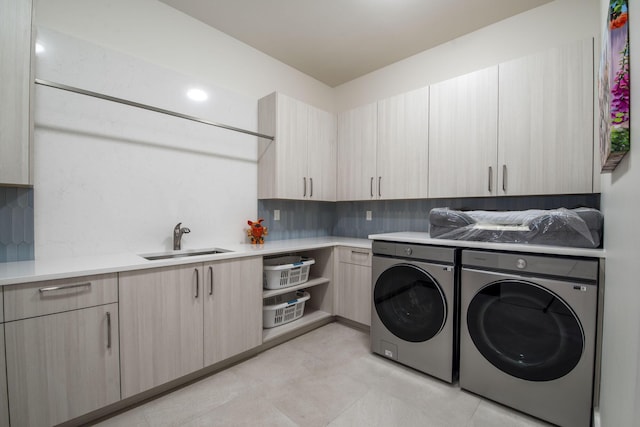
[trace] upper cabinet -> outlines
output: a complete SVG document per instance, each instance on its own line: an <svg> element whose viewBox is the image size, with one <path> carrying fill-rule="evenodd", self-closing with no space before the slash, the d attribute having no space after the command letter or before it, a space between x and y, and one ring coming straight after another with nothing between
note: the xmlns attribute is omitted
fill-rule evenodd
<svg viewBox="0 0 640 427"><path fill-rule="evenodd" d="M446 197L481 197L497 195L497 170L498 128L497 124L498 104L498 67L495 66L431 85L429 118L429 197L435 198Z"/></svg>
<svg viewBox="0 0 640 427"><path fill-rule="evenodd" d="M0 0L0 49L2 56L0 63L0 137L0 184L19 185L32 185L30 166L31 160L30 146L31 130L30 107L31 76L32 32L31 26L32 16L32 0Z"/></svg>
<svg viewBox="0 0 640 427"><path fill-rule="evenodd" d="M340 201L376 199L377 191L373 188L376 175L377 117L377 103L372 103L338 114L338 158L337 181L337 198Z"/></svg>
<svg viewBox="0 0 640 427"><path fill-rule="evenodd" d="M427 197L428 165L428 125L429 89L426 87L341 113L338 117L338 200L403 199Z"/></svg>
<svg viewBox="0 0 640 427"><path fill-rule="evenodd" d="M499 68L498 159L498 183L500 195L522 195L588 193L593 192L593 169L594 161L593 138L593 40L588 39L501 64Z"/></svg>
<svg viewBox="0 0 640 427"><path fill-rule="evenodd" d="M376 182L378 199L399 199L426 198L428 194L428 177L429 87L419 89L379 101L377 115L378 132L377 147L377 177Z"/></svg>
<svg viewBox="0 0 640 427"><path fill-rule="evenodd" d="M336 179L336 116L279 93L272 93L258 101L258 122L259 132L276 136L274 141L261 139L259 146L258 196L263 200L272 198L306 200L335 201Z"/></svg>

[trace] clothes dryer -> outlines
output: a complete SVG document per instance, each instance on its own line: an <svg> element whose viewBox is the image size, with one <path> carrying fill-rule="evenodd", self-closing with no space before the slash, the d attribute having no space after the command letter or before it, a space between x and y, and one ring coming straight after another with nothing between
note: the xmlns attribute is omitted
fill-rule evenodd
<svg viewBox="0 0 640 427"><path fill-rule="evenodd" d="M464 249L462 253L461 286L460 366L459 381L462 388L555 424L567 427L583 427L591 425L598 296L598 260L579 258L546 256Z"/></svg>

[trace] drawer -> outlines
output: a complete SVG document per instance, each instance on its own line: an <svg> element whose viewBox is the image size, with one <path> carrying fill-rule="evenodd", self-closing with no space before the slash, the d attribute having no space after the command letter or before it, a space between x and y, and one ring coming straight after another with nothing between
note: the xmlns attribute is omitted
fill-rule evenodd
<svg viewBox="0 0 640 427"><path fill-rule="evenodd" d="M99 305L118 302L117 274L113 274L80 277L71 279L63 279L8 286L4 286L4 311L5 321L10 321Z"/></svg>
<svg viewBox="0 0 640 427"><path fill-rule="evenodd" d="M353 264L365 266L371 266L371 261L372 257L371 250L367 249L351 247L337 247L337 257L339 262L343 262Z"/></svg>

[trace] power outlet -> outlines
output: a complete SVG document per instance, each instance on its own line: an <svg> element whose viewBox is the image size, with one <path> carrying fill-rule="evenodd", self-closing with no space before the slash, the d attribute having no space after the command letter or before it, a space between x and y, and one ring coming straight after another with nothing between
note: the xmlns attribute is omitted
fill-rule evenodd
<svg viewBox="0 0 640 427"><path fill-rule="evenodd" d="M372 211L368 210L367 212L366 210L366 221L372 221Z"/></svg>
<svg viewBox="0 0 640 427"><path fill-rule="evenodd" d="M279 221L280 219L280 210L274 210L273 216L273 220L275 221Z"/></svg>

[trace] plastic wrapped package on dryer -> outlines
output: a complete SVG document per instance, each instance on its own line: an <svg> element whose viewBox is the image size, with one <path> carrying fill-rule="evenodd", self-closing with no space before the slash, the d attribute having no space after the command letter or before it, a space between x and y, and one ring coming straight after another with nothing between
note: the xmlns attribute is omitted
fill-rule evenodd
<svg viewBox="0 0 640 427"><path fill-rule="evenodd" d="M602 215L598 210L589 208L540 210L535 209L520 211L463 211L446 208L433 208L429 215L431 237L442 239L492 242L503 243L535 244L593 248L600 247L603 220Z"/></svg>

